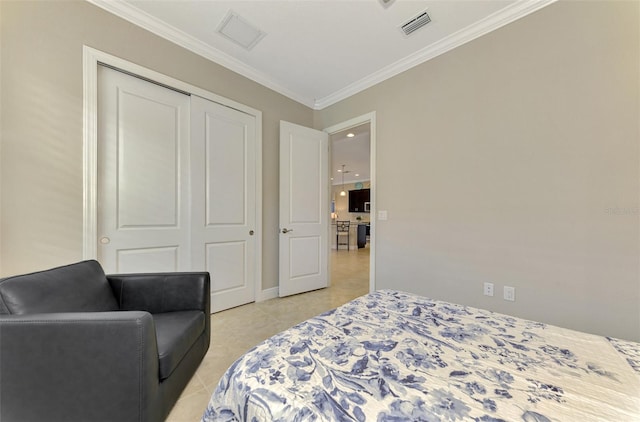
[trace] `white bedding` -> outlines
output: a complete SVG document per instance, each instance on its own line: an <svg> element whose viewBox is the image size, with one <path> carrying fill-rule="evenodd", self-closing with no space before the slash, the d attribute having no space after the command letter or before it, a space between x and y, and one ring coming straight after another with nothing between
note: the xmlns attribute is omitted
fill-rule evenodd
<svg viewBox="0 0 640 422"><path fill-rule="evenodd" d="M202 421L448 421L465 420L490 421L640 421L640 344L588 334L396 291L383 290L366 295L331 311L306 321L261 343L234 363L224 375L213 394Z"/></svg>

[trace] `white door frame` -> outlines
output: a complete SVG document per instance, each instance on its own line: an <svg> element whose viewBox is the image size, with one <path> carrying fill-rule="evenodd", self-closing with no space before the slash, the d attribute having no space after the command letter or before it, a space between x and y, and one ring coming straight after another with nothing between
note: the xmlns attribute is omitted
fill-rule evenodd
<svg viewBox="0 0 640 422"><path fill-rule="evenodd" d="M254 116L256 120L256 185L256 236L255 296L257 301L265 299L262 287L262 142L262 112L218 95L109 54L84 45L83 50L83 259L96 259L98 252L97 213L98 209L97 198L97 174L98 152L97 143L98 139L97 126L97 97L98 83L97 70L99 64L104 64L168 87L189 94L194 94L209 100Z"/></svg>
<svg viewBox="0 0 640 422"><path fill-rule="evenodd" d="M375 277L375 254L377 237L375 234L377 201L376 200L376 189L377 191L375 166L376 160L376 111L368 113L337 124L323 130L330 135L357 126L368 123L370 124L370 200L371 204L370 215L370 230L371 234L370 251L369 276L369 291L372 292L376 290ZM327 209L330 209L330 204L327 204ZM329 248L332 246L329 244Z"/></svg>

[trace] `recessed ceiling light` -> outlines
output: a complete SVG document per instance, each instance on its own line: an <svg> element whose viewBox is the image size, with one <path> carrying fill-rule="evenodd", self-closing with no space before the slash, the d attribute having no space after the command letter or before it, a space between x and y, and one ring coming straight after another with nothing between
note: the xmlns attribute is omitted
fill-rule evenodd
<svg viewBox="0 0 640 422"><path fill-rule="evenodd" d="M352 133L348 133L346 136L349 138L351 138L355 136L356 135Z"/></svg>
<svg viewBox="0 0 640 422"><path fill-rule="evenodd" d="M340 169L338 169L337 172L342 172L342 170Z"/></svg>
<svg viewBox="0 0 640 422"><path fill-rule="evenodd" d="M358 177L359 177L359 174L356 173L355 176Z"/></svg>

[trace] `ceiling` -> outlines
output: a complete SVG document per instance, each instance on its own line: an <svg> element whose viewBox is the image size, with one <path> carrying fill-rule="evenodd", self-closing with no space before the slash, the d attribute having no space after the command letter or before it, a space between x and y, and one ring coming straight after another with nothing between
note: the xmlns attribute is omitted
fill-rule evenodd
<svg viewBox="0 0 640 422"><path fill-rule="evenodd" d="M362 0L86 0L108 11L314 109L322 109L414 66L509 23L555 1L553 0ZM223 36L216 30L231 11L242 20L260 30L264 36L248 50ZM400 29L402 25L426 10L432 21L407 37Z"/></svg>
<svg viewBox="0 0 640 422"><path fill-rule="evenodd" d="M345 165L344 183L366 182L370 180L370 123L366 123L346 130L334 133L330 135L331 147L331 171L332 185L338 185L342 184L342 165ZM352 137L346 136L352 133Z"/></svg>

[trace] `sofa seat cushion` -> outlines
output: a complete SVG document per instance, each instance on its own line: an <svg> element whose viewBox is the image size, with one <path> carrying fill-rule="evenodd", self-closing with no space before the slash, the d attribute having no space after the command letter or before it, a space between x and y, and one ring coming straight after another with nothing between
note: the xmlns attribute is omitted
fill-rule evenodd
<svg viewBox="0 0 640 422"><path fill-rule="evenodd" d="M205 329L205 316L204 312L195 310L185 311L161 313L152 315L155 324L159 358L159 365L160 381L168 378L184 357Z"/></svg>
<svg viewBox="0 0 640 422"><path fill-rule="evenodd" d="M9 277L0 280L0 313L5 313L21 315L30 314L70 312L98 312L119 310L119 306L108 281L100 264L94 260L89 260L65 266L28 274Z"/></svg>

